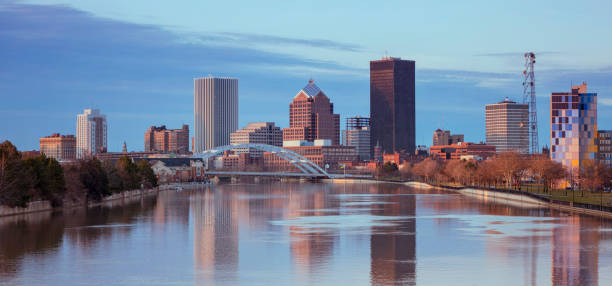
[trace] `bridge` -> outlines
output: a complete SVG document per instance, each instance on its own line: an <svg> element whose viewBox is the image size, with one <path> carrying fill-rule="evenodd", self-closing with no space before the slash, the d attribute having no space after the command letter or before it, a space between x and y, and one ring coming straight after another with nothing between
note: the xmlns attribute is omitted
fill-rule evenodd
<svg viewBox="0 0 612 286"><path fill-rule="evenodd" d="M200 153L193 155L194 158L200 158L205 161L210 158L221 155L226 151L238 149L255 149L274 154L278 157L290 163L297 168L300 172L258 172L236 171L223 171L207 170L206 173L211 175L232 176L262 176L285 177L318 178L372 178L368 175L338 174L330 174L315 163L301 155L293 151L276 146L264 144L259 144L249 143L247 144L237 144L221 146L206 150Z"/></svg>
<svg viewBox="0 0 612 286"><path fill-rule="evenodd" d="M206 161L208 159L222 154L226 151L238 149L255 149L274 154L278 157L290 163L302 172L298 173L294 172L253 172L231 171L207 171L206 174L217 175L246 176L270 176L293 177L326 178L334 177L328 173L319 166L298 153L285 149L281 147L264 144L247 143L249 144L237 144L215 147L193 155L194 158L200 158Z"/></svg>

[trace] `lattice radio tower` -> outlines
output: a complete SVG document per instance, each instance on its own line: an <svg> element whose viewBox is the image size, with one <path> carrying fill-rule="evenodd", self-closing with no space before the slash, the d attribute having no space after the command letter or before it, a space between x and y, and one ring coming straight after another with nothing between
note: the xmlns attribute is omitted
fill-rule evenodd
<svg viewBox="0 0 612 286"><path fill-rule="evenodd" d="M525 69L523 72L523 85L524 89L523 94L523 104L529 104L529 134L530 140L529 144L530 148L530 153L535 154L539 153L538 134L537 116L536 103L535 82L534 71L535 58L535 54L531 52L524 53L525 63Z"/></svg>

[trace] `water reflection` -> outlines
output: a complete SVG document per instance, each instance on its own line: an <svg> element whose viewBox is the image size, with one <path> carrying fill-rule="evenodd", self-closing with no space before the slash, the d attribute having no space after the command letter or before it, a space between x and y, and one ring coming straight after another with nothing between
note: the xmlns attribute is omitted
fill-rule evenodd
<svg viewBox="0 0 612 286"><path fill-rule="evenodd" d="M179 192L161 192L155 197L148 197L87 209L77 209L60 213L43 213L0 218L0 284L79 284L93 281L111 284L195 284L202 285L225 284L307 284L438 285L445 284L518 285L597 285L612 278L612 272L599 270L601 266L611 263L612 222L605 219L566 213L538 206L502 204L439 190L418 190L395 184L309 184L272 183L223 185Z"/></svg>
<svg viewBox="0 0 612 286"><path fill-rule="evenodd" d="M393 284L412 285L416 285L416 220L413 218L398 220L395 225L390 227L384 226L378 226L372 227L372 234L370 239L371 263L371 283L374 285L389 285ZM414 217L416 214L416 207L415 196L384 196L383 202L392 204L379 204L371 211L373 215L393 216L394 217L403 216ZM382 187L379 185L374 185L370 187L370 193L381 194L393 194L397 195L402 194L402 187L396 186L394 188Z"/></svg>
<svg viewBox="0 0 612 286"><path fill-rule="evenodd" d="M44 263L47 254L53 254L66 243L78 249L80 255L87 255L93 244L114 238L118 235L128 236L130 232L130 225L136 215L142 214L144 210L149 209L155 204L155 197L145 197L113 202L94 207L88 209L80 208L73 209L62 212L44 212L13 216L0 218L0 282L9 281L21 273L28 274L27 269L22 269L25 256L32 255L36 263Z"/></svg>

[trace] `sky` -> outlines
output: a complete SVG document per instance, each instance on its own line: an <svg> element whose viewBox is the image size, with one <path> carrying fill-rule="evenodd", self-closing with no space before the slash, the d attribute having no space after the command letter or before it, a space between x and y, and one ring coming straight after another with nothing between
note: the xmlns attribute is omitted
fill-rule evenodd
<svg viewBox="0 0 612 286"><path fill-rule="evenodd" d="M612 2L598 1L495 1L194 1L88 0L26 1L0 0L0 141L9 140L22 150L38 149L38 139L51 133L75 134L77 114L85 108L97 108L107 115L109 151L120 151L124 140L130 151L143 150L145 132L151 124L179 128L184 123L193 127L193 78L211 75L239 78L239 121L241 127L254 121L273 121L282 127L288 127L289 103L310 78L329 96L341 118L369 114L369 62L387 55L416 61L416 139L418 145L431 145L433 130L443 128L465 135L466 141L485 141L484 106L508 98L522 102L523 52L536 52L535 72L540 145L550 145L550 93L568 91L571 85L586 81L590 92L598 92L598 129L612 129L612 39L609 35L612 19L608 15Z"/></svg>

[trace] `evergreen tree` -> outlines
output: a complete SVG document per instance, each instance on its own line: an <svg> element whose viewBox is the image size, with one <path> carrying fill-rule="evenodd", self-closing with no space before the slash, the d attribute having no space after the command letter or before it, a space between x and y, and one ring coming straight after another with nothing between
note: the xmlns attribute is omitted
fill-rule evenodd
<svg viewBox="0 0 612 286"><path fill-rule="evenodd" d="M18 206L25 207L31 196L30 191L31 182L28 179L28 168L26 167L21 159L21 155L15 146L10 141L5 141L0 144L0 204L12 207Z"/></svg>
<svg viewBox="0 0 612 286"><path fill-rule="evenodd" d="M148 161L146 160L142 160L137 163L136 164L142 181L144 186L147 188L157 187L158 185L157 177L156 176Z"/></svg>

